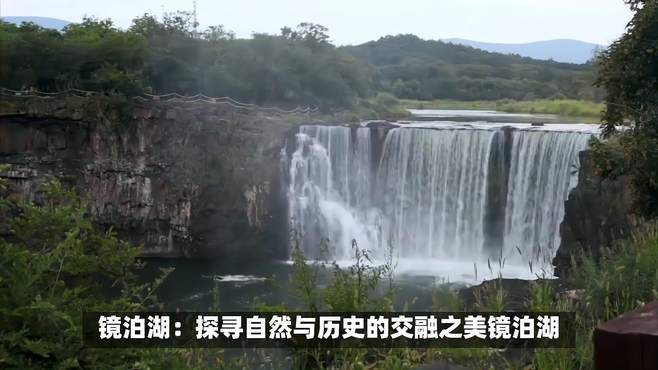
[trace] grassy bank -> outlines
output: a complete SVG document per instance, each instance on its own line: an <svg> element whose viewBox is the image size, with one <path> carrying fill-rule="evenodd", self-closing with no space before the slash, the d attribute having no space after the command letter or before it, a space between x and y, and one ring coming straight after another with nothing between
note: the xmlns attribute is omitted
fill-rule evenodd
<svg viewBox="0 0 658 370"><path fill-rule="evenodd" d="M456 109L479 110L493 110L512 113L551 114L562 116L587 118L587 121L596 121L600 118L603 105L600 103L582 100L564 99L543 99L527 101L518 101L506 99L505 100L489 101L468 101L446 100L421 101L417 100L401 100L401 104L406 108L427 109Z"/></svg>

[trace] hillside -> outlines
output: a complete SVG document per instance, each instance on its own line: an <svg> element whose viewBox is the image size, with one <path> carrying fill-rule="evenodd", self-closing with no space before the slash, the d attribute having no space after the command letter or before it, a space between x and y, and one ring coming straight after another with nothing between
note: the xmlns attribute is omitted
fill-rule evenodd
<svg viewBox="0 0 658 370"><path fill-rule="evenodd" d="M455 44L469 46L487 51L508 54L517 54L521 56L529 57L542 60L553 60L559 62L583 64L589 61L593 56L596 51L604 47L600 45L577 40L565 39L561 39L541 41L526 43L489 43L457 38L443 39L443 41Z"/></svg>
<svg viewBox="0 0 658 370"><path fill-rule="evenodd" d="M437 41L424 40L412 35L386 36L378 40L355 46L343 47L345 51L374 67L377 87L382 90L388 91L401 98L428 100L433 99L492 100L509 98L523 100L541 98L566 97L576 99L598 99L600 94L591 87L594 77L592 65L579 65L537 60L525 57L488 52L470 47Z"/></svg>

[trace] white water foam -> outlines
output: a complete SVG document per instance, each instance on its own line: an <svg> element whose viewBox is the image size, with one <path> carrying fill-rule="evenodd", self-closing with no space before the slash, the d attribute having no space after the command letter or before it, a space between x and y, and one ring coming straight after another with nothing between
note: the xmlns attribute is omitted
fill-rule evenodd
<svg viewBox="0 0 658 370"><path fill-rule="evenodd" d="M320 240L327 237L329 258L346 265L353 254L352 240L356 240L360 248L369 250L374 259L382 261L392 249L398 273L440 276L456 281L471 281L496 276L527 278L552 275L551 260L559 244L559 225L564 215L564 201L578 180L578 153L586 148L590 139L597 131L590 125L550 125L423 122L404 124L387 131L383 144L375 143L371 129L365 127L353 128L341 126L302 126L296 137L295 147L288 162L288 200L292 225L301 235L301 247L309 258L320 258ZM500 272L495 267L504 262L505 266Z"/></svg>

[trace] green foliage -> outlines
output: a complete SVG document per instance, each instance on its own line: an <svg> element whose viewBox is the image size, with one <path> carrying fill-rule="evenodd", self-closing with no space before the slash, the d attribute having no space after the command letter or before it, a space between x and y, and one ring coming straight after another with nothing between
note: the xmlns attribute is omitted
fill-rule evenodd
<svg viewBox="0 0 658 370"><path fill-rule="evenodd" d="M565 299L557 299L554 290L551 280L539 280L530 283L529 292L529 297L526 306L527 310L533 312L573 312L573 308L571 302ZM536 370L570 370L577 368L576 351L569 349L536 349L532 361L532 367ZM579 312L576 317L577 336L582 337L582 319ZM582 343L578 345L582 346Z"/></svg>
<svg viewBox="0 0 658 370"><path fill-rule="evenodd" d="M374 93L382 90L399 98L428 100L435 99L490 100L508 98L522 100L560 96L578 99L598 99L598 93L590 87L593 74L591 66L563 64L486 52L462 46L422 40L414 36L392 36L358 46L336 47L330 43L327 27L311 23L301 23L295 28L283 27L280 35L255 34L249 39L238 39L221 25L213 26L197 34L190 13L176 11L160 20L149 14L134 19L129 30L120 30L109 20L86 18L81 23L68 25L62 32L41 28L33 24L14 25L0 22L0 48L3 58L0 68L0 86L16 89L34 88L49 92L75 88L133 95L143 92L193 94L202 93L212 96L229 96L246 102L292 106L306 104L318 106L327 110L338 108L357 109L356 117L379 118L402 118L407 115L403 108L380 100Z"/></svg>
<svg viewBox="0 0 658 370"><path fill-rule="evenodd" d="M202 37L206 40L213 42L218 42L226 40L231 40L235 38L235 34L231 31L226 30L221 24L216 26L210 26L206 31L202 33Z"/></svg>
<svg viewBox="0 0 658 370"><path fill-rule="evenodd" d="M496 109L501 111L513 113L523 113L554 114L562 116L575 117L590 117L599 120L603 108L601 104L590 101L567 99L543 99L545 100L522 101L513 101L505 100L496 102Z"/></svg>
<svg viewBox="0 0 658 370"><path fill-rule="evenodd" d="M298 41L302 41L311 48L316 49L329 46L329 42L328 29L322 25L305 22L299 24L295 30L288 27L283 27L281 30L281 35L288 40Z"/></svg>
<svg viewBox="0 0 658 370"><path fill-rule="evenodd" d="M537 349L535 353L533 360L532 368L536 370L573 370L575 365L572 353L573 351L569 349Z"/></svg>
<svg viewBox="0 0 658 370"><path fill-rule="evenodd" d="M397 120L402 119L406 119L410 117L410 115L403 104L393 95L389 93L382 92L378 93L372 98L365 100L361 100L357 106L344 117L337 117L338 119L342 119L350 121L356 121L370 119Z"/></svg>
<svg viewBox="0 0 658 370"><path fill-rule="evenodd" d="M200 93L212 96L230 96L236 99L261 104L279 104L291 106L305 104L323 107L352 107L359 97L367 97L371 87L370 68L329 43L326 28L320 25L302 22L295 31L281 35L256 34L252 39L235 39L234 34L220 26L213 26L196 36L190 13L178 12L167 16L161 21L147 14L135 19L128 30L120 30L109 20L85 18L82 23L69 25L61 32L41 28L33 24L16 25L0 22L0 47L3 57L0 66L0 86L16 89L35 88L44 91L58 91L72 88L103 91L133 95L147 91L161 94L175 92L188 95Z"/></svg>
<svg viewBox="0 0 658 370"><path fill-rule="evenodd" d="M407 108L424 109L463 109L486 110L495 110L503 112L516 113L547 114L552 114L569 117L577 117L589 121L599 121L601 117L601 113L603 109L603 105L599 103L585 100L561 99L541 99L526 101L520 101L508 99L488 101L477 100L472 101L438 100L430 101L408 100L402 100L402 104Z"/></svg>
<svg viewBox="0 0 658 370"><path fill-rule="evenodd" d="M527 307L531 312L550 312L554 307L553 288L549 280L540 280L538 281L534 281L530 283L529 296Z"/></svg>
<svg viewBox="0 0 658 370"><path fill-rule="evenodd" d="M631 175L636 199L636 208L642 213L649 216L658 216L658 1L628 0L627 2L635 13L624 35L601 54L599 61L600 72L597 84L606 90L605 107L602 126L607 136L614 135L618 125L627 124L630 128L621 135L619 142L624 160L623 165L625 172Z"/></svg>
<svg viewBox="0 0 658 370"><path fill-rule="evenodd" d="M143 88L139 79L141 61L144 57L145 44L143 39L134 34L118 31L109 20L100 21L87 18L82 23L70 25L64 30L64 34L51 30L41 28L33 24L24 24L19 27L12 24L0 22L0 45L3 57L0 72L0 82L6 88L27 88L32 87L47 91L56 91L71 88L79 88L111 91L121 89L125 92L132 93Z"/></svg>
<svg viewBox="0 0 658 370"><path fill-rule="evenodd" d="M658 234L655 224L638 229L630 240L623 241L602 251L599 259L587 254L574 257L572 272L567 282L570 287L573 297L563 297L556 299L553 291L547 283L533 285L528 309L536 311L544 311L548 308L557 311L575 311L576 347L574 351L540 349L535 354L533 368L540 370L557 369L590 369L593 365L592 361L593 349L592 338L593 330L599 323L613 319L623 313L636 309L645 303L658 298Z"/></svg>
<svg viewBox="0 0 658 370"><path fill-rule="evenodd" d="M375 104L385 108L388 108L393 106L399 104L399 102L397 98L391 94L387 93L379 93L375 96L374 101Z"/></svg>
<svg viewBox="0 0 658 370"><path fill-rule="evenodd" d="M335 265L331 282L322 292L326 309L330 312L358 312L373 311L377 312L388 311L392 310L392 300L393 290L390 285L379 297L373 297L373 293L378 293L378 289L385 278L392 267L388 265L373 266L367 251L359 248L353 240L354 264L345 270Z"/></svg>
<svg viewBox="0 0 658 370"><path fill-rule="evenodd" d="M388 36L362 45L343 47L349 53L375 67L377 89L391 92L400 98L422 100L445 99L470 100L494 100L505 99L528 100L561 96L575 99L596 100L601 98L600 92L590 86L594 79L594 71L590 65L577 65L535 60L518 56L492 53L460 45L421 39L413 35Z"/></svg>
<svg viewBox="0 0 658 370"><path fill-rule="evenodd" d="M317 288L318 278L318 270L307 264L303 253L299 247L294 229L290 238L293 245L291 257L293 262L293 286L296 295L301 301L303 306L311 312L318 312L319 300Z"/></svg>
<svg viewBox="0 0 658 370"><path fill-rule="evenodd" d="M489 284L484 285L474 290L475 302L475 308L482 312L504 312L506 308L507 291L504 289L503 284L502 277L499 278L490 282Z"/></svg>
<svg viewBox="0 0 658 370"><path fill-rule="evenodd" d="M602 251L599 259L585 253L573 258L572 275L563 283L570 288L569 292L556 293L554 283L550 280L538 280L530 283L525 306L526 310L533 312L575 312L576 349L537 349L526 356L507 356L504 352L488 349L431 349L426 355L426 359L440 359L480 369L511 368L542 370L558 370L591 369L593 365L593 347L592 336L594 328L600 323L614 318L624 313L635 309L648 302L658 299L658 226L654 224L638 229L630 240L623 241ZM476 309L484 311L497 312L507 309L505 306L507 293L503 290L502 281L497 280L479 287L475 289Z"/></svg>
<svg viewBox="0 0 658 370"><path fill-rule="evenodd" d="M361 250L353 240L354 263L350 267L342 268L335 264L320 260L311 264L307 262L299 246L298 234L292 230L290 237L293 265L292 283L295 295L301 306L295 307L296 310L316 312L391 312L395 291L391 278L392 268L391 264L373 265L366 250ZM297 349L292 352L291 363L293 369L363 369L367 368L406 369L420 362L421 355L417 351L403 350L327 349L315 348L313 349ZM270 306L260 304L259 309L265 311L285 311L291 309L284 305ZM328 241L323 240L320 250L326 250ZM321 280L325 286L321 287Z"/></svg>
<svg viewBox="0 0 658 370"><path fill-rule="evenodd" d="M374 265L367 250L360 249L355 241L352 242L354 264L345 268L339 267L335 262L321 261L310 264L306 261L303 253L294 241L292 254L293 266L293 276L292 281L295 295L302 305L299 309L315 312L365 312L369 311L386 312L391 310L394 288L391 279L392 266L390 264ZM329 279L325 287L320 289L320 279Z"/></svg>
<svg viewBox="0 0 658 370"><path fill-rule="evenodd" d="M635 233L632 239L602 251L599 260L587 255L582 256L577 266L573 272L574 285L586 293L584 303L588 308L593 318L600 320L608 320L647 302L658 299L658 233L654 226Z"/></svg>
<svg viewBox="0 0 658 370"><path fill-rule="evenodd" d="M99 310L143 310L156 307L154 292L168 273L148 284L138 284L134 273L140 266L136 259L138 249L118 240L111 232L103 233L94 229L86 212L86 204L53 180L44 186L36 203L0 198L1 229L0 238L0 363L3 368L37 369L42 368L192 368L280 368L281 361L298 369L410 369L423 362L442 360L478 368L586 369L592 366L592 330L599 322L608 320L658 297L658 229L654 226L638 231L632 239L603 251L599 260L585 254L576 258L567 284L578 292L576 299L556 296L550 280L540 280L530 284L526 309L533 311L576 311L577 346L575 350L537 349L531 357L516 358L507 356L505 351L490 349L297 349L283 359L273 359L265 351L256 351L228 360L221 349L165 349L149 350L127 349L96 350L81 346L81 312ZM296 309L315 311L391 311L395 291L391 277L392 265L373 266L366 251L353 244L354 264L347 268L307 263L293 236L293 285L301 306ZM507 294L500 279L476 290L477 310L499 312L507 309ZM445 285L435 291L435 310L461 311L464 307L452 287ZM217 285L213 291L213 309L219 310ZM281 305L269 308L278 311L290 309ZM6 185L0 180L0 190Z"/></svg>
<svg viewBox="0 0 658 370"><path fill-rule="evenodd" d="M621 142L622 137L616 136L615 137L611 137L604 141L594 140L591 145L592 157L595 167L596 175L601 177L613 179L625 174L628 170L623 148Z"/></svg>
<svg viewBox="0 0 658 370"><path fill-rule="evenodd" d="M64 190L58 181L46 183L40 195L42 199L38 204L25 201L11 201L4 197L0 201L0 289L0 367L20 369L63 368L130 368L177 367L180 358L170 351L124 350L113 350L110 356L106 350L96 350L83 347L80 341L82 311L128 311L148 309L156 303L154 293L170 270L162 270L162 276L151 283L144 284L138 283L134 271L141 266L136 259L139 249L119 240L112 232L103 233L94 229L86 211L86 206L73 192Z"/></svg>
<svg viewBox="0 0 658 370"><path fill-rule="evenodd" d="M433 290L432 299L432 310L439 312L455 312L463 310L463 303L455 290L455 288L446 283L443 283Z"/></svg>

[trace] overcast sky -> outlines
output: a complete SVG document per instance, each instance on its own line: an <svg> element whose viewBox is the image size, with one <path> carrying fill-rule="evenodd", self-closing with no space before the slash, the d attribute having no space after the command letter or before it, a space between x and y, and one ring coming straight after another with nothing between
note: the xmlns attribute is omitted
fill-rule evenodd
<svg viewBox="0 0 658 370"><path fill-rule="evenodd" d="M412 33L426 39L434 39L456 37L481 41L515 43L561 38L572 38L606 45L621 35L632 14L621 0L382 0L198 0L198 19L201 26L221 24L241 37L247 37L253 32L277 33L282 26L293 26L304 21L319 23L329 28L331 39L338 44L358 44L390 34ZM193 1L189 0L0 0L0 16L44 16L79 22L84 15L113 19L119 27L128 27L133 18L144 13L150 13L160 17L163 11L191 10Z"/></svg>

